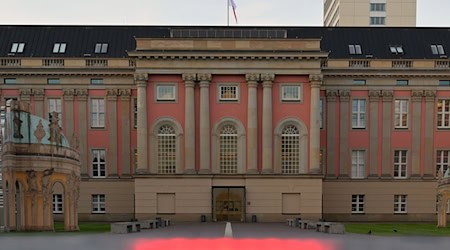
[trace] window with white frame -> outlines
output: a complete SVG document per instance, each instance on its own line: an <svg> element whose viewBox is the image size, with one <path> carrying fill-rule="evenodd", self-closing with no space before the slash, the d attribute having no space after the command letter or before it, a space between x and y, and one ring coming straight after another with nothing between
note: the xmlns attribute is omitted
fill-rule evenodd
<svg viewBox="0 0 450 250"><path fill-rule="evenodd" d="M445 51L443 45L441 44L434 44L430 46L432 51L432 54L435 55L445 55Z"/></svg>
<svg viewBox="0 0 450 250"><path fill-rule="evenodd" d="M66 43L55 43L53 49L53 53L57 54L56 53L62 54L65 53L66 49Z"/></svg>
<svg viewBox="0 0 450 250"><path fill-rule="evenodd" d="M176 86L174 85L158 85L156 86L157 96L157 101L175 101L176 99Z"/></svg>
<svg viewBox="0 0 450 250"><path fill-rule="evenodd" d="M403 55L404 53L403 47L401 46L396 45L388 47L390 48L390 52L393 54L398 55Z"/></svg>
<svg viewBox="0 0 450 250"><path fill-rule="evenodd" d="M106 163L105 158L106 160L105 154L105 150L103 149L93 149L92 152L92 176L95 177L106 177Z"/></svg>
<svg viewBox="0 0 450 250"><path fill-rule="evenodd" d="M238 171L238 149L237 151L238 143L238 136L236 128L232 125L224 125L220 132L219 155L219 161L220 173L225 174L236 174Z"/></svg>
<svg viewBox="0 0 450 250"><path fill-rule="evenodd" d="M300 101L301 99L301 95L300 90L301 92L301 87L297 85L284 85L281 87L282 97L282 101L288 101L286 102L293 101Z"/></svg>
<svg viewBox="0 0 450 250"><path fill-rule="evenodd" d="M11 48L10 53L23 53L25 45L25 43L12 43L12 44Z"/></svg>
<svg viewBox="0 0 450 250"><path fill-rule="evenodd" d="M386 10L386 3L370 3L370 11L377 12L385 12Z"/></svg>
<svg viewBox="0 0 450 250"><path fill-rule="evenodd" d="M281 138L281 169L283 174L295 174L299 173L300 157L299 153L300 141L300 135L299 131L297 127L293 125L288 125L283 128Z"/></svg>
<svg viewBox="0 0 450 250"><path fill-rule="evenodd" d="M352 128L360 129L361 128L365 128L365 124L366 102L364 99L353 99L352 104Z"/></svg>
<svg viewBox="0 0 450 250"><path fill-rule="evenodd" d="M445 173L449 167L449 150L439 150L437 151L436 164L436 171L437 171L436 175L438 176L440 171L442 170L442 173L445 174Z"/></svg>
<svg viewBox="0 0 450 250"><path fill-rule="evenodd" d="M236 85L220 85L219 88L219 100L222 101L238 101L239 97L239 87Z"/></svg>
<svg viewBox="0 0 450 250"><path fill-rule="evenodd" d="M323 108L324 104L323 99L320 99L320 104L319 117L319 121L320 129L324 128L323 127L323 114L324 106Z"/></svg>
<svg viewBox="0 0 450 250"><path fill-rule="evenodd" d="M370 25L385 25L385 21L386 17L370 17Z"/></svg>
<svg viewBox="0 0 450 250"><path fill-rule="evenodd" d="M395 100L395 118L394 116L395 123L394 121L395 128L400 129L408 128L408 100Z"/></svg>
<svg viewBox="0 0 450 250"><path fill-rule="evenodd" d="M103 99L91 99L91 127L94 128L104 128L105 124L105 100Z"/></svg>
<svg viewBox="0 0 450 250"><path fill-rule="evenodd" d="M439 99L437 103L437 128L450 128L450 100L448 99Z"/></svg>
<svg viewBox="0 0 450 250"><path fill-rule="evenodd" d="M53 117L53 116L56 112L57 117L54 118L58 119L58 123L61 128L62 124L62 116L61 99L59 98L49 98L48 101L48 113L49 121L52 121Z"/></svg>
<svg viewBox="0 0 450 250"><path fill-rule="evenodd" d="M97 43L95 46L95 48L94 53L99 54L106 54L108 50L108 43Z"/></svg>
<svg viewBox="0 0 450 250"><path fill-rule="evenodd" d="M407 213L407 195L394 195L394 213Z"/></svg>
<svg viewBox="0 0 450 250"><path fill-rule="evenodd" d="M352 150L352 178L364 178L365 176L365 150Z"/></svg>
<svg viewBox="0 0 450 250"><path fill-rule="evenodd" d="M407 176L407 150L395 150L394 153L394 178L406 178Z"/></svg>
<svg viewBox="0 0 450 250"><path fill-rule="evenodd" d="M361 55L362 53L361 45L357 44L350 44L348 45L349 49L349 54L353 55L357 54L355 55Z"/></svg>
<svg viewBox="0 0 450 250"><path fill-rule="evenodd" d="M53 194L53 212L54 214L58 214L63 213L63 198L62 194Z"/></svg>
<svg viewBox="0 0 450 250"><path fill-rule="evenodd" d="M162 125L158 131L158 174L172 174L176 173L176 136L175 129L170 125Z"/></svg>
<svg viewBox="0 0 450 250"><path fill-rule="evenodd" d="M358 195L352 195L352 214L360 214L364 213L364 208L365 200L364 202L365 195L360 194Z"/></svg>
<svg viewBox="0 0 450 250"><path fill-rule="evenodd" d="M92 197L92 213L105 213L106 209L105 202L105 195L103 194L93 194Z"/></svg>

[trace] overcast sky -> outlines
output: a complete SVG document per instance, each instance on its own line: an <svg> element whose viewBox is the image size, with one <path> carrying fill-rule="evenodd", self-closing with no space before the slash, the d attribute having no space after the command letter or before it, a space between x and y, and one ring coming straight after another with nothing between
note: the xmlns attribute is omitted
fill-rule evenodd
<svg viewBox="0 0 450 250"><path fill-rule="evenodd" d="M100 24L123 25L226 25L227 15L227 0L0 0L0 24ZM323 0L236 0L239 25L270 25L322 26ZM417 26L441 26L450 27L450 0L417 0ZM234 20L230 12L230 24L235 25Z"/></svg>

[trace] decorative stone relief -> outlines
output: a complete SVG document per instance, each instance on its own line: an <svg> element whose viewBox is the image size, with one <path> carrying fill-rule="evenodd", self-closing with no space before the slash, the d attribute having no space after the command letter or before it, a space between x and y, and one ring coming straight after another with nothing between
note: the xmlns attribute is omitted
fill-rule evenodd
<svg viewBox="0 0 450 250"><path fill-rule="evenodd" d="M79 101L86 101L87 99L88 94L88 90L86 89L76 89L75 92L76 96L77 96Z"/></svg>
<svg viewBox="0 0 450 250"><path fill-rule="evenodd" d="M18 112L14 112L14 117L13 121L14 125L14 133L13 137L16 138L22 139L23 137L23 135L21 133L21 128L23 121L19 119L19 114Z"/></svg>
<svg viewBox="0 0 450 250"><path fill-rule="evenodd" d="M422 98L424 94L423 90L413 90L411 93L412 101L418 102L422 101Z"/></svg>
<svg viewBox="0 0 450 250"><path fill-rule="evenodd" d="M146 73L138 73L134 74L134 79L137 85L138 84L146 84L146 83L148 79L148 74Z"/></svg>
<svg viewBox="0 0 450 250"><path fill-rule="evenodd" d="M247 82L256 82L260 81L260 75L258 74L252 73L248 73L250 74L246 74L246 77L245 75Z"/></svg>
<svg viewBox="0 0 450 250"><path fill-rule="evenodd" d="M42 124L42 120L39 120L39 124L37 125L35 130L34 133L35 136L38 142L41 143L42 139L44 138L46 134Z"/></svg>
<svg viewBox="0 0 450 250"><path fill-rule="evenodd" d="M275 74L267 73L263 73L265 74L261 74L261 81L263 81L263 83L268 82L273 82L275 77Z"/></svg>
<svg viewBox="0 0 450 250"><path fill-rule="evenodd" d="M309 76L309 79L311 83L311 85L318 85L318 86L322 85L323 80L323 76L319 74L313 74Z"/></svg>
<svg viewBox="0 0 450 250"><path fill-rule="evenodd" d="M183 76L182 77L183 81L188 82L192 82L196 81L197 77L195 73L185 73L181 75Z"/></svg>
<svg viewBox="0 0 450 250"><path fill-rule="evenodd" d="M199 73L201 74L197 74L197 80L198 80L202 82L207 82L211 81L212 77L212 75L208 73Z"/></svg>
<svg viewBox="0 0 450 250"><path fill-rule="evenodd" d="M121 100L125 100L126 101L130 100L131 94L131 89L118 89L118 95L119 95Z"/></svg>
<svg viewBox="0 0 450 250"><path fill-rule="evenodd" d="M350 90L339 90L340 101L344 101L347 102L350 100L351 92Z"/></svg>
<svg viewBox="0 0 450 250"><path fill-rule="evenodd" d="M30 97L32 94L32 89L19 89L20 99L21 100L26 101L30 101Z"/></svg>
<svg viewBox="0 0 450 250"><path fill-rule="evenodd" d="M436 97L436 91L432 90L425 90L424 93L425 101L428 102L434 102Z"/></svg>
<svg viewBox="0 0 450 250"><path fill-rule="evenodd" d="M117 99L118 94L118 90L116 89L107 89L107 97L108 101L116 101Z"/></svg>
<svg viewBox="0 0 450 250"><path fill-rule="evenodd" d="M53 143L61 144L62 135L61 134L61 129L58 122L59 121L57 112L52 112L52 117L49 125L50 129L50 134L49 141Z"/></svg>
<svg viewBox="0 0 450 250"><path fill-rule="evenodd" d="M44 89L32 89L32 93L34 97L34 100L37 101L43 101L44 99L45 92Z"/></svg>
<svg viewBox="0 0 450 250"><path fill-rule="evenodd" d="M382 96L383 102L388 102L392 101L394 94L392 90L382 90Z"/></svg>
<svg viewBox="0 0 450 250"><path fill-rule="evenodd" d="M63 92L64 99L69 101L73 101L75 94L75 90L73 89L64 89Z"/></svg>
<svg viewBox="0 0 450 250"><path fill-rule="evenodd" d="M338 90L326 90L326 95L327 101L331 102L335 102L337 100L337 96L339 96Z"/></svg>
<svg viewBox="0 0 450 250"><path fill-rule="evenodd" d="M369 100L372 102L378 102L380 97L382 94L380 90L369 90Z"/></svg>

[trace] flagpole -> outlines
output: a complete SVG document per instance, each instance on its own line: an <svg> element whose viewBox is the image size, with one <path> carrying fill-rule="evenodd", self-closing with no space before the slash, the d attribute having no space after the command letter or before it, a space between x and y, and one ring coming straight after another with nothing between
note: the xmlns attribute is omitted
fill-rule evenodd
<svg viewBox="0 0 450 250"><path fill-rule="evenodd" d="M230 5L229 7L230 1L229 0L225 0L227 1L227 26L229 26L229 11L230 7L229 9Z"/></svg>

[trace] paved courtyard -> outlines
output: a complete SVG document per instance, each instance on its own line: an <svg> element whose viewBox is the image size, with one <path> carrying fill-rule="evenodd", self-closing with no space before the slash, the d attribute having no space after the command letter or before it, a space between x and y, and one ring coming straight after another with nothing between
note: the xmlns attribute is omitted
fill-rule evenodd
<svg viewBox="0 0 450 250"><path fill-rule="evenodd" d="M102 249L109 250L115 249L120 250L136 249L136 242L143 240L168 239L175 238L187 238L191 239L206 238L208 239L224 237L226 223L190 223L182 224L180 223L169 227L152 230L147 230L137 233L122 235L106 233L100 234L62 233L51 234L45 233L30 234L14 233L10 234L4 233L0 233L0 249L11 250L22 249L45 250L51 249L72 250L98 250ZM254 224L232 223L232 232L233 238L240 239L252 238L257 239L275 238L282 239L296 239L301 241L312 240L316 240L334 246L330 249L343 250L349 249L354 250L363 250L382 249L384 250L395 249L421 250L426 249L448 249L450 245L450 237L385 237L369 235L345 234L347 235L332 235L293 228L280 223L260 223ZM195 246L187 246L183 249L195 249ZM283 250L283 245L278 248Z"/></svg>

